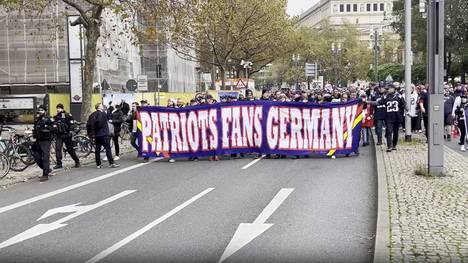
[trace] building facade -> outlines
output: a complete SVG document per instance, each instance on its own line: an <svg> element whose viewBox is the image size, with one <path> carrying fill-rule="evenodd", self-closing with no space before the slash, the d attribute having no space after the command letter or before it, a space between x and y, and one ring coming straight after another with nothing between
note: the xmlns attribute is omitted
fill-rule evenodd
<svg viewBox="0 0 468 263"><path fill-rule="evenodd" d="M60 0L55 4L46 9L39 15L33 12L0 10L0 94L40 94L54 92L64 93L69 92L68 45L65 11L71 12ZM121 90L129 79L136 78L141 72L141 66L139 52L139 48L133 45L128 35L119 32L126 32L125 25L111 12L105 11L102 16L102 30L98 45L99 48L95 76L96 85L105 79L113 90Z"/></svg>
<svg viewBox="0 0 468 263"><path fill-rule="evenodd" d="M141 60L142 74L147 75L148 81L148 90L154 92L158 90L164 92L195 92L197 88L197 73L198 63L181 58L171 47L161 41L156 40L153 42L146 42L141 45Z"/></svg>
<svg viewBox="0 0 468 263"><path fill-rule="evenodd" d="M68 7L61 1L57 1L55 5L50 6L39 15L35 12L15 11L8 11L0 8L0 95L62 93L69 93L68 44L65 13L72 14L73 9ZM98 45L98 54L96 60L94 86L99 87L104 80L108 84L109 92L126 92L126 82L131 79L137 80L138 75L148 75L148 91L156 91L159 83L160 91L173 92L194 92L196 88L197 64L183 59L176 55L174 50L162 43L147 43L140 46L135 45L130 35L131 25L123 23L113 12L104 10L102 17L101 35Z"/></svg>
<svg viewBox="0 0 468 263"><path fill-rule="evenodd" d="M301 15L299 23L303 26L312 27L318 27L322 21L328 19L332 26L340 26L346 23L356 25L357 27L362 33L360 38L364 41L371 41L371 34L377 29L380 34L387 33L393 33L390 23L392 22L393 16L392 17L393 4L393 0L321 0ZM393 34L392 38L398 38L397 34Z"/></svg>

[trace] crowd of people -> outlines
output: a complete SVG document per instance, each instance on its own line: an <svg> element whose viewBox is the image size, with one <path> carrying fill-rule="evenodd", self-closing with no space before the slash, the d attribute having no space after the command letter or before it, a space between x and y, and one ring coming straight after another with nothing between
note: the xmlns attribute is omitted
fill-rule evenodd
<svg viewBox="0 0 468 263"><path fill-rule="evenodd" d="M259 98L255 98L252 90L247 89L245 94L240 93L235 96L221 96L218 102L210 93L197 93L195 97L185 104L181 99L169 99L166 107L179 108L189 106L240 101L265 100L284 102L322 103L340 103L358 99L363 106L363 116L360 142L364 147L370 144L371 131L374 127L377 138L376 145L382 145L384 127L387 149L387 153L396 150L400 128L405 129L405 115L411 116L411 128L413 133L422 133L423 127L427 138L429 94L425 85L412 85L410 107L406 108L404 90L400 83L372 83L367 86L338 87L327 84L324 88L304 89L299 90L287 89L265 89ZM139 102L134 102L130 105L124 101L117 105L99 103L95 105L95 111L88 118L86 128L88 136L94 141L95 162L98 169L102 168L102 162L100 154L102 147L107 155L102 160L107 161L112 169L120 166L114 162L120 159L120 135L123 123L127 123L130 134L130 143L138 152L137 113L140 108L149 105L145 99ZM62 169L62 153L64 144L75 164L75 168L80 167L80 161L73 149L72 132L75 121L72 115L66 112L62 104L57 104L56 109L57 114L53 117L47 116L47 109L43 106L38 107L33 133L36 142L33 147L34 157L36 162L43 172L40 181L47 181L52 171L49 160L51 147L55 147L56 163L53 169ZM445 139L450 142L454 132L459 134L460 151L465 151L467 128L465 124L465 112L468 108L468 87L458 83L454 85L448 84L444 85L444 111ZM113 156L110 143L111 139L115 148ZM216 155L209 160L219 160ZM50 144L55 137L55 145ZM171 157L168 162L176 162ZM148 157L144 157L144 161L148 161Z"/></svg>

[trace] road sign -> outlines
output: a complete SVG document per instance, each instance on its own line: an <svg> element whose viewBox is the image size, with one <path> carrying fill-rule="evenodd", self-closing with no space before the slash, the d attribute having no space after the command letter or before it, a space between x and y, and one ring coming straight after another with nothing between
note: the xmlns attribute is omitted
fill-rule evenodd
<svg viewBox="0 0 468 263"><path fill-rule="evenodd" d="M19 109L23 110L24 109L28 110L30 109L34 109L34 98L30 97L26 98L18 98L11 97L7 98L0 98L0 110L8 110Z"/></svg>
<svg viewBox="0 0 468 263"><path fill-rule="evenodd" d="M16 244L35 237L49 232L63 227L67 226L66 222L72 219L104 205L126 196L136 191L137 190L127 190L118 194L103 200L94 204L90 205L79 206L80 203L70 205L56 208L49 210L40 217L37 221L44 219L56 214L67 213L72 213L67 216L53 222L46 224L38 224L27 230L1 243L0 244L0 249Z"/></svg>
<svg viewBox="0 0 468 263"><path fill-rule="evenodd" d="M133 79L131 79L127 81L126 86L127 90L132 91L136 91L138 86L137 82Z"/></svg>
<svg viewBox="0 0 468 263"><path fill-rule="evenodd" d="M138 91L148 91L148 86L147 75L138 75Z"/></svg>
<svg viewBox="0 0 468 263"><path fill-rule="evenodd" d="M237 89L241 89L246 88L246 85L242 79L238 79L240 80L238 81L236 87Z"/></svg>
<svg viewBox="0 0 468 263"><path fill-rule="evenodd" d="M306 77L316 77L317 73L317 64L315 63L305 63L305 73Z"/></svg>
<svg viewBox="0 0 468 263"><path fill-rule="evenodd" d="M393 82L393 79L390 73L386 78L386 81L389 82Z"/></svg>

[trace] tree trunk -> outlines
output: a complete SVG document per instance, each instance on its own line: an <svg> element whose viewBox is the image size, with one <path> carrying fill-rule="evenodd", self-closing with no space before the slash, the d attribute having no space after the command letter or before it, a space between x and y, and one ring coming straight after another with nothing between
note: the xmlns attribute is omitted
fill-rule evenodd
<svg viewBox="0 0 468 263"><path fill-rule="evenodd" d="M225 71L223 67L219 67L221 76L222 84L221 89L224 90L225 90Z"/></svg>
<svg viewBox="0 0 468 263"><path fill-rule="evenodd" d="M84 71L83 100L81 118L82 121L86 121L89 115L93 112L94 108L92 104L93 86L95 69L96 65L97 49L97 42L100 36L100 27L98 23L92 22L94 23L90 23L86 30L86 36L87 44L85 50L85 62Z"/></svg>

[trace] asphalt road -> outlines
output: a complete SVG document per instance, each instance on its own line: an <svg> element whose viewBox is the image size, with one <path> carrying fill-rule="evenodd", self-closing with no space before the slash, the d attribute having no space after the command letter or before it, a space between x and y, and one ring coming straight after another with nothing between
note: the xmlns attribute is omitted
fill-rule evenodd
<svg viewBox="0 0 468 263"><path fill-rule="evenodd" d="M202 160L197 162L181 161L171 164L164 160L143 164L135 158L129 156L120 161L121 167L117 169L104 168L99 170L92 166L64 172L43 183L37 181L20 184L0 192L0 262L218 262L224 254L224 262L372 262L376 215L376 172L373 148L361 148L361 155L357 157L330 159L262 159L253 163L254 158L249 158L211 162ZM242 168L251 163L247 170Z"/></svg>

